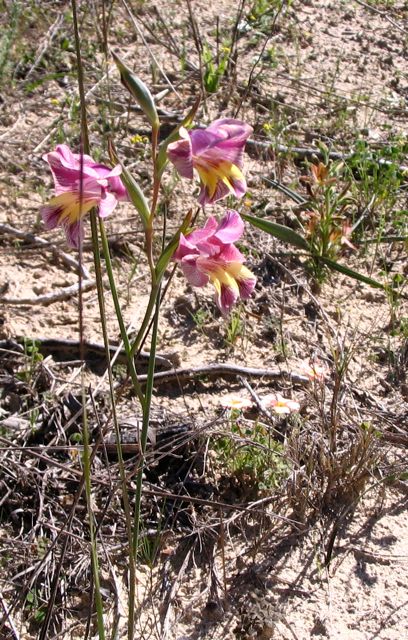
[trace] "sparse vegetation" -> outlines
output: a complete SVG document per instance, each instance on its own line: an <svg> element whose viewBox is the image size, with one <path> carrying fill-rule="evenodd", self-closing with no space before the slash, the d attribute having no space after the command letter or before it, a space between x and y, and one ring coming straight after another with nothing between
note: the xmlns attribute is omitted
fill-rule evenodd
<svg viewBox="0 0 408 640"><path fill-rule="evenodd" d="M400 0L343 0L339 3L258 0L223 7L142 3L4 2L0 2L0 568L0 638L5 640L113 638L170 640L333 637L402 638L407 630L405 611L408 594L402 575L406 536L408 355L407 259L408 237L407 189L408 161L405 59L407 6ZM78 155L62 188L80 191L102 208L112 196L118 205L107 219L84 216L84 245L78 239L72 209L62 225L72 245L81 245L80 252L68 249L61 228L51 228L40 209L53 204L51 178L42 157L58 145L64 145ZM73 180L85 151L93 158L87 184ZM73 12L77 8L82 66L77 58ZM123 173L111 177L108 170L120 164ZM236 150L246 141L244 161ZM183 163L191 160L194 181Z"/></svg>

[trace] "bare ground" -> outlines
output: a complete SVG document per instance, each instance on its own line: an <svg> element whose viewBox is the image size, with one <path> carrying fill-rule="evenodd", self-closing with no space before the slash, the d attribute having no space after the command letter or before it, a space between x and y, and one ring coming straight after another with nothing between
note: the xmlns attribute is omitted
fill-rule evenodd
<svg viewBox="0 0 408 640"><path fill-rule="evenodd" d="M159 350L183 367L227 362L282 372L281 378L247 378L259 397L276 390L301 402L300 416L272 421L279 454L273 461L276 484L262 486L256 474L227 465L223 440L231 431L231 422L218 404L224 393L245 392L238 378L204 377L157 385L154 400L159 430L170 426L174 452L165 440L150 450L144 509L145 539L139 573L140 638L342 638L398 640L408 636L406 445L408 441L406 301L395 302L380 291L336 273L319 287L312 281L303 256L288 255L288 248L248 227L243 245L248 251L248 264L259 277L255 296L240 309L240 330L231 338L231 323L220 317L209 291L190 289L179 272L175 274L163 306ZM406 165L407 102L406 43L408 8L404 2L347 2L291 2L276 11L277 3L245 5L237 23L236 61L214 95L209 95L196 118L205 123L216 117L238 115L255 126L246 161L249 193L239 210L266 214L278 222L291 224L298 210L291 199L263 182L265 175L306 195L298 177L306 172L299 149L316 149L315 140L324 141L335 152L348 154L363 139L374 151L399 148L398 163ZM63 234L45 232L37 211L51 194L51 182L41 155L63 139L78 145L77 97L69 4L43 2L37 7L23 2L3 76L0 110L0 223L50 241L49 249L2 226L0 242L0 339L78 339L78 303L75 295L45 305L37 299L78 283L75 269L66 265ZM70 353L68 363L57 362L58 352L40 361L9 346L0 352L1 418L0 611L0 638L38 638L51 595L62 546L60 539L45 563L41 562L72 505L81 469L74 441L80 427L75 418L80 385L78 355ZM118 48L156 93L169 90L159 103L173 127L200 91L199 61L194 40L206 42L216 50L216 23L220 47L234 29L238 8L226 0L215 11L203 2L192 3L195 32L185 4L164 2L157 11L147 2L133 14L147 41L148 51L122 4L112 8L109 45ZM87 2L83 12L84 56L93 147L106 159L106 135L111 132L121 153L147 192L149 185L148 127L129 104L109 59L107 80L100 6ZM118 621L120 637L125 637L126 593L125 528L116 484L117 463L108 444L97 456L94 472L95 510L103 543L103 593L109 629ZM90 569L84 503L80 500L72 525L48 637L84 638L90 609ZM107 223L126 321L137 329L148 297L141 225L129 205ZM407 272L404 242L358 246L358 252L344 251L341 261L382 281ZM169 232L193 203L190 184L177 181L170 169L165 178ZM367 229L374 237L380 223L389 231L394 211L406 216L406 178L393 200L373 210ZM110 418L106 379L93 369L85 374L95 396L94 435ZM331 371L324 385L291 381L284 373L297 370L300 360L318 358ZM102 343L96 289L84 293L85 337L90 341ZM267 418L253 411L238 418L239 437L252 439L256 423ZM119 405L122 421L136 418L137 405L126 386ZM107 315L111 343L119 343L119 332L107 290ZM135 463L131 449L126 462L131 487ZM86 243L84 260L92 278L91 245ZM5 28L12 26L12 4L7 2ZM123 368L115 371L118 384L126 377Z"/></svg>

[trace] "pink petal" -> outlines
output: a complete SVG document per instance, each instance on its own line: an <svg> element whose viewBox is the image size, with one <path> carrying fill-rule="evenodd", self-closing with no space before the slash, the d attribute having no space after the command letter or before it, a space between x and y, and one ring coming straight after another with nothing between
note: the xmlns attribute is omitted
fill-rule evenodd
<svg viewBox="0 0 408 640"><path fill-rule="evenodd" d="M92 167L97 173L99 177L108 182L108 191L116 196L117 200L121 200L124 201L129 200L128 192L122 181L118 176L122 173L122 167L118 164L112 169L100 164L96 164Z"/></svg>
<svg viewBox="0 0 408 640"><path fill-rule="evenodd" d="M236 246L232 244L223 245L222 249L220 253L220 260L227 264L230 263L238 263L242 264L245 260L245 257L239 250Z"/></svg>
<svg viewBox="0 0 408 640"><path fill-rule="evenodd" d="M189 283L193 286L200 287L207 285L209 281L209 277L204 273L198 269L197 264L196 258L192 257L190 258L184 258L181 263L181 267L184 274Z"/></svg>
<svg viewBox="0 0 408 640"><path fill-rule="evenodd" d="M229 140L220 142L214 147L205 151L200 157L210 165L216 165L220 162L224 161L235 165L241 168L243 164L243 154L245 143L245 141L241 143L237 143L233 140Z"/></svg>
<svg viewBox="0 0 408 640"><path fill-rule="evenodd" d="M192 150L192 154L194 157L203 155L208 152L212 148L217 146L224 138L224 136L210 131L208 127L205 129L195 129L190 132L191 144Z"/></svg>
<svg viewBox="0 0 408 640"><path fill-rule="evenodd" d="M236 242L242 235L244 230L244 222L238 213L233 210L228 210L220 222L214 235L225 244Z"/></svg>
<svg viewBox="0 0 408 640"><path fill-rule="evenodd" d="M199 252L194 245L189 242L188 237L187 238L181 233L178 247L173 256L173 260L180 261L184 257L188 255L194 255L198 256Z"/></svg>
<svg viewBox="0 0 408 640"><path fill-rule="evenodd" d="M211 124L208 128L209 131L216 133L226 139L245 140L250 136L253 130L252 127L242 121L230 118L226 118L224 119L218 119Z"/></svg>
<svg viewBox="0 0 408 640"><path fill-rule="evenodd" d="M214 216L210 216L207 220L203 228L204 229L197 229L195 230L187 236L188 241L191 245L195 245L199 242L206 240L212 236L213 236L218 227L218 222Z"/></svg>
<svg viewBox="0 0 408 640"><path fill-rule="evenodd" d="M180 132L181 139L168 145L167 152L169 159L175 166L181 176L189 179L193 179L193 166L192 149L190 137L187 131L181 127Z"/></svg>
<svg viewBox="0 0 408 640"><path fill-rule="evenodd" d="M42 158L48 162L54 178L56 195L69 191L73 191L78 190L81 177L81 170L80 163L70 151L66 145L59 145L56 151L44 155ZM91 167L84 164L82 174L83 180L90 179L94 179L99 176Z"/></svg>
<svg viewBox="0 0 408 640"><path fill-rule="evenodd" d="M118 201L114 194L107 192L105 192L100 201L99 206L99 210L98 214L100 218L104 218L111 214L117 205Z"/></svg>

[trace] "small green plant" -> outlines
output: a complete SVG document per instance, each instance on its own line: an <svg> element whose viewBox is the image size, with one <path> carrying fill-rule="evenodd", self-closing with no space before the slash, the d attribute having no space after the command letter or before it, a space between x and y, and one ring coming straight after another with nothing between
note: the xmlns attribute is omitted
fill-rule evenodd
<svg viewBox="0 0 408 640"><path fill-rule="evenodd" d="M25 356L24 363L24 368L20 370L17 374L18 378L24 382L28 383L32 380L34 372L38 363L42 361L43 357L39 350L38 342L32 340L24 339L24 352Z"/></svg>
<svg viewBox="0 0 408 640"><path fill-rule="evenodd" d="M9 63L10 52L12 48L13 42L18 36L18 32L19 20L22 7L22 3L16 2L12 2L10 6L10 13L8 19L8 28L5 29L0 39L0 83L6 74Z"/></svg>
<svg viewBox="0 0 408 640"><path fill-rule="evenodd" d="M247 483L257 490L264 491L275 489L289 473L289 464L284 454L283 445L273 439L270 428L258 421L241 421L239 410L231 410L229 428L231 433L214 441L214 448L217 454L217 458L221 465L229 474L233 474L239 481Z"/></svg>
<svg viewBox="0 0 408 640"><path fill-rule="evenodd" d="M45 617L46 612L46 608L44 604L40 603L40 599L38 595L37 590L33 588L28 593L26 597L26 608L30 613L34 621L38 624L42 623Z"/></svg>
<svg viewBox="0 0 408 640"><path fill-rule="evenodd" d="M203 77L203 83L205 88L208 93L214 93L218 90L219 84L226 71L231 48L225 45L221 47L220 54L215 59L209 46L205 43L203 47L202 58L205 67Z"/></svg>
<svg viewBox="0 0 408 640"><path fill-rule="evenodd" d="M193 321L196 326L197 330L204 334L205 334L205 328L208 323L212 320L212 316L211 312L207 309L201 307L194 312L190 312L191 317Z"/></svg>
<svg viewBox="0 0 408 640"><path fill-rule="evenodd" d="M349 239L352 232L348 210L352 202L349 193L349 183L341 181L343 162L330 162L326 152L325 161L310 165L310 174L301 176L300 180L307 188L309 197L306 203L301 206L303 210L299 220L313 256L311 263L313 273L318 282L324 280L327 270L319 261L319 256L333 260L338 256L343 245L347 245L350 249L355 249Z"/></svg>
<svg viewBox="0 0 408 640"><path fill-rule="evenodd" d="M380 234L388 223L398 231L406 232L406 212L395 210L398 201L400 188L405 178L400 167L407 149L406 143L403 139L395 138L384 147L375 151L363 140L358 140L355 144L355 150L352 156L347 162L344 169L346 176L350 183L350 192L356 206L357 215L364 213L360 229L374 229Z"/></svg>
<svg viewBox="0 0 408 640"><path fill-rule="evenodd" d="M241 317L241 313L239 307L231 313L228 324L226 326L226 335L225 339L227 346L232 347L235 345L239 337L243 336L245 330L245 326L243 322Z"/></svg>

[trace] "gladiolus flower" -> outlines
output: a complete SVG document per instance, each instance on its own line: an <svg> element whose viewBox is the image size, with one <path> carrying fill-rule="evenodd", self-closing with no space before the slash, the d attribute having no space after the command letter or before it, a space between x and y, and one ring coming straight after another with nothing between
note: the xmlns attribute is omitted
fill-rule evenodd
<svg viewBox="0 0 408 640"><path fill-rule="evenodd" d="M181 234L178 248L174 255L174 259L179 262L185 276L191 285L201 288L211 282L216 290L215 300L222 313L226 314L239 297L244 300L249 298L256 284L256 278L248 268L244 266L245 256L233 245L241 236L244 229L244 224L237 211L229 210L219 223L213 216L209 217L204 227L196 230L186 236Z"/></svg>
<svg viewBox="0 0 408 640"><path fill-rule="evenodd" d="M49 165L53 175L55 186L55 197L51 199L49 203L41 208L41 214L46 228L51 229L60 226L64 229L68 244L73 247L78 248L81 238L81 218L95 206L99 207L98 215L103 219L114 210L119 200L128 200L127 192L119 176L122 170L119 164L112 169L97 163L89 155L82 155L82 168L81 166L81 154L73 154L67 145L58 145L54 151L44 155L43 158Z"/></svg>
<svg viewBox="0 0 408 640"><path fill-rule="evenodd" d="M168 156L182 177L193 179L194 169L198 172L201 183L201 189L198 200L201 205L213 203L232 193L239 199L246 193L246 182L241 170L243 163L243 152L247 139L252 132L252 127L238 120L232 119L218 119L205 129L196 129L189 131L182 127L179 132L181 139L168 145Z"/></svg>
<svg viewBox="0 0 408 640"><path fill-rule="evenodd" d="M275 413L280 414L288 414L299 411L300 407L299 403L283 397L279 394L274 395L268 395L262 398L262 405L266 408L271 408Z"/></svg>
<svg viewBox="0 0 408 640"><path fill-rule="evenodd" d="M246 409L252 407L253 403L249 398L231 394L223 397L219 401L222 407L229 409L236 410L241 410Z"/></svg>

